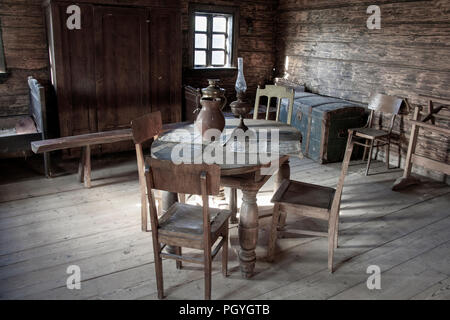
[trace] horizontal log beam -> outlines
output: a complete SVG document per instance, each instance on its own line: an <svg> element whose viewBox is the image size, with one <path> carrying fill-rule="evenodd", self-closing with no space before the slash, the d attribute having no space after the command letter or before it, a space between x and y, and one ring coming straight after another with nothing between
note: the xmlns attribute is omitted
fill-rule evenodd
<svg viewBox="0 0 450 320"><path fill-rule="evenodd" d="M425 128L430 130L435 131L448 135L450 135L450 129L441 127L439 127L435 125L430 124L419 121L417 121L411 120L410 122L420 127Z"/></svg>
<svg viewBox="0 0 450 320"><path fill-rule="evenodd" d="M423 156L418 156L420 155L413 154L412 157L412 162L417 165L420 166L424 167L428 169L437 171L442 172L448 175L450 175L450 165L449 165L445 163L430 159Z"/></svg>

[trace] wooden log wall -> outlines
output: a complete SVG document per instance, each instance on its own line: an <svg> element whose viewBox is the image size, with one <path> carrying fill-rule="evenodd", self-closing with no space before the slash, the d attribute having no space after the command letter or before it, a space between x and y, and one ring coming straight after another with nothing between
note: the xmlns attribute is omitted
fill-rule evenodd
<svg viewBox="0 0 450 320"><path fill-rule="evenodd" d="M183 84L200 88L207 87L207 78L217 78L221 79L220 85L227 90L227 95L229 102L236 100L234 86L237 75L237 70L223 70L217 71L193 70L189 68L189 17L188 12L190 3L205 4L223 6L238 6L240 14L239 26L240 25L237 56L244 58L244 73L248 89L247 96L253 100L256 93L256 89L258 84L262 85L266 83L270 83L273 79L273 68L275 63L274 44L274 34L277 0L233 0L216 0L212 1L204 0L182 0L182 11L183 21L182 25L183 33ZM250 29L249 22L253 25Z"/></svg>
<svg viewBox="0 0 450 320"><path fill-rule="evenodd" d="M0 24L2 35L5 54L6 65L10 75L0 83L0 116L5 116L27 114L28 110L29 102L27 80L28 76L33 76L41 82L45 83L49 82L50 77L49 70L49 63L44 22L44 14L41 6L42 0L2 0L0 3Z"/></svg>
<svg viewBox="0 0 450 320"><path fill-rule="evenodd" d="M276 33L276 54L277 74L295 82L304 83L309 91L350 100L366 104L371 92L378 92L407 98L414 104L427 105L428 96L450 99L450 1L444 0L386 0L378 1L356 0L279 0ZM423 131L418 142L422 153L437 160L449 163L449 137ZM397 119L394 130L398 135L397 142L401 143L400 159L404 161L409 137L411 111L402 110L403 115ZM366 12L368 5L378 5L381 10L381 30L371 30L367 29L367 20L369 16ZM385 128L390 124L385 116L378 120L380 126ZM418 172L440 178L443 175L419 169ZM392 146L393 162L398 158L397 148ZM439 125L446 126L450 124L437 121Z"/></svg>

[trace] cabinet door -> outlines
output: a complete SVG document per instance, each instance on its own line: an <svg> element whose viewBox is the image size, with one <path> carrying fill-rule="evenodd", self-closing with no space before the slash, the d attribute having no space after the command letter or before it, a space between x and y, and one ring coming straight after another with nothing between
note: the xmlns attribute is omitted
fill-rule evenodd
<svg viewBox="0 0 450 320"><path fill-rule="evenodd" d="M181 121L181 74L182 70L181 65L181 17L178 9L156 8L151 9L150 37L151 41L150 46L151 50L150 59L151 81L151 103L152 111L161 111L164 124L165 123Z"/></svg>
<svg viewBox="0 0 450 320"><path fill-rule="evenodd" d="M94 11L96 86L98 130L102 131L129 127L132 120L151 111L149 100L149 49L148 14L146 10L137 8L105 7L96 6Z"/></svg>
<svg viewBox="0 0 450 320"><path fill-rule="evenodd" d="M97 131L95 75L94 54L93 7L87 4L77 4L80 8L81 29L69 29L66 24L68 18L67 7L71 4L63 3L53 3L47 10L47 22L51 60L52 82L56 89L58 101L58 108L61 136L69 136Z"/></svg>

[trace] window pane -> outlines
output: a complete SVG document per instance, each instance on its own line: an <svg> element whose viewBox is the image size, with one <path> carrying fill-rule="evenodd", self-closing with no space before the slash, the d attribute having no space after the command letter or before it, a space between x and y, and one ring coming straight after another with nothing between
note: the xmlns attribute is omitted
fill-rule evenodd
<svg viewBox="0 0 450 320"><path fill-rule="evenodd" d="M224 17L214 17L213 20L213 32L226 32L227 30L227 19Z"/></svg>
<svg viewBox="0 0 450 320"><path fill-rule="evenodd" d="M203 16L196 16L195 19L195 31L201 31L206 32L207 30L207 17Z"/></svg>
<svg viewBox="0 0 450 320"><path fill-rule="evenodd" d="M194 60L195 65L204 66L206 65L206 53L207 52L203 51L196 50L195 53L195 62Z"/></svg>
<svg viewBox="0 0 450 320"><path fill-rule="evenodd" d="M225 35L213 35L212 47L216 49L225 49Z"/></svg>
<svg viewBox="0 0 450 320"><path fill-rule="evenodd" d="M224 51L213 51L212 54L212 65L225 65L225 56Z"/></svg>
<svg viewBox="0 0 450 320"><path fill-rule="evenodd" d="M206 34L196 34L195 37L195 48L206 49L207 47L207 38Z"/></svg>

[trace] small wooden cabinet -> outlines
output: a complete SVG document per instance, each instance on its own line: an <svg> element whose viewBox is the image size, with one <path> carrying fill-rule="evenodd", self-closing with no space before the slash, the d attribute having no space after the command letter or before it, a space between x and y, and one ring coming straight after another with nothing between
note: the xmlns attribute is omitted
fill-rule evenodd
<svg viewBox="0 0 450 320"><path fill-rule="evenodd" d="M44 4L45 8L51 67L52 82L56 90L61 137L130 127L131 120L150 112L161 111L164 123L181 121L181 97L182 93L181 76L181 17L179 1L136 0L82 0L75 3L80 9L81 29L71 29L67 28L67 20L71 15L67 9L75 2L62 0L47 0ZM131 143L104 146L102 151L118 151L133 147Z"/></svg>

